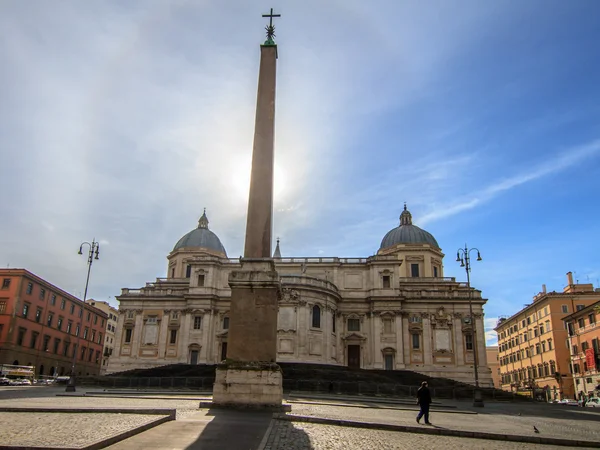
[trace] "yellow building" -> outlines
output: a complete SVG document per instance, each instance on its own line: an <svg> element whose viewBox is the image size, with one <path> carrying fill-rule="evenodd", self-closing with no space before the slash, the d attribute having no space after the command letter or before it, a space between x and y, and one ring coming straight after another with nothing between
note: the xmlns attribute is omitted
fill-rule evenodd
<svg viewBox="0 0 600 450"><path fill-rule="evenodd" d="M567 332L563 318L600 300L600 292L595 292L592 284L574 284L571 271L567 275L568 283L562 293L554 292L547 292L544 285L542 292L535 296L532 303L510 317L500 319L495 330L498 335L499 356L502 381L501 389L513 391L529 391L533 389L544 389L546 398L555 399L566 397L573 398L575 392L570 361L570 349Z"/></svg>
<svg viewBox="0 0 600 450"><path fill-rule="evenodd" d="M487 346L486 351L488 366L490 369L493 382L493 386L496 388L500 388L502 382L500 366L499 359L499 355L498 346Z"/></svg>

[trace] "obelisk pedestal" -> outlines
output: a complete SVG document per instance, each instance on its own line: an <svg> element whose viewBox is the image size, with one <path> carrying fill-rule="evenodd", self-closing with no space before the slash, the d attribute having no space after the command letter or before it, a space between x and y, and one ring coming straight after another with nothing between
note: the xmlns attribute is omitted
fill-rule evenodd
<svg viewBox="0 0 600 450"><path fill-rule="evenodd" d="M229 283L231 290L230 323L228 334L227 359L218 365L213 390L213 406L244 408L265 408L281 410L283 397L281 368L276 364L277 348L277 327L278 305L281 294L280 281L271 254L273 194L275 96L277 48L273 40L272 17L276 17L271 11L271 25L267 29L267 40L261 50L251 176L244 256L241 260L241 269L230 272Z"/></svg>

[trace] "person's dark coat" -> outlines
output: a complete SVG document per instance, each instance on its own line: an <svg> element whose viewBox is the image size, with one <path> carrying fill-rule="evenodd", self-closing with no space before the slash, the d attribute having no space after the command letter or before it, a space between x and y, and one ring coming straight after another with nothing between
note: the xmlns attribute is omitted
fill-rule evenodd
<svg viewBox="0 0 600 450"><path fill-rule="evenodd" d="M423 386L418 389L417 394L417 403L422 406L431 404L432 402L430 391L428 387L427 386Z"/></svg>

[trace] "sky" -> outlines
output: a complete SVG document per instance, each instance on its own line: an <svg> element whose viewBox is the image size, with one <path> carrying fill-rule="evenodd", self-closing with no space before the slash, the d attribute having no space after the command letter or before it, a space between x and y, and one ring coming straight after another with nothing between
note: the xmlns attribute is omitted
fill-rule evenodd
<svg viewBox="0 0 600 450"><path fill-rule="evenodd" d="M479 249L484 261L473 263L471 282L488 301L485 307L487 343L494 344L496 318L518 312L546 283L548 290L562 291L569 270L579 282L599 286L600 94L600 3L595 0L462 1L349 0L264 2L191 0L87 1L0 1L0 211L0 267L22 267L82 298L87 270L85 255L76 254L82 242L100 241L100 259L93 264L88 296L115 304L122 287L136 288L166 274L166 257L181 236L196 227L204 206L213 229L232 258L242 254L259 57L266 21L260 16L272 7L283 16L275 20L278 51L274 235L280 237L283 256L365 257L375 254L385 233L398 225L403 203L407 202L415 224L433 233L445 253L444 274L465 281L466 275L453 256L465 244Z"/></svg>

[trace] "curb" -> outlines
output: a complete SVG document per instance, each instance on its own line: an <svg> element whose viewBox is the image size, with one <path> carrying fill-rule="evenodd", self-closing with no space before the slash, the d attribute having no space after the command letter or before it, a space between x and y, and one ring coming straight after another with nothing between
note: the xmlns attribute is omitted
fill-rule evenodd
<svg viewBox="0 0 600 450"><path fill-rule="evenodd" d="M162 397L150 394L149 395L131 394L122 394L124 395L110 394L85 393L83 394L56 394L57 397L73 397L82 398L86 397L105 398L127 398L155 400L176 400L183 401L188 400L193 401L206 400L210 400L212 397L181 397L183 396L176 397L174 396Z"/></svg>
<svg viewBox="0 0 600 450"><path fill-rule="evenodd" d="M86 446L78 447L60 447L38 446L8 446L0 445L0 450L49 450L53 449L68 450L98 450L121 441L128 438L136 435L155 427L169 421L175 420L174 410L165 410L168 411L173 411L173 413L159 418L148 423L140 426L95 442ZM153 412L145 412L145 414L156 414ZM37 412L41 411L45 412L48 410L39 410L38 408ZM21 410L28 409L34 409L32 408L21 408ZM118 410L111 410L110 412L118 412ZM2 408L5 409L19 409L17 408ZM62 411L49 411L52 412L64 412ZM86 410L80 412L91 412Z"/></svg>
<svg viewBox="0 0 600 450"><path fill-rule="evenodd" d="M397 407L389 406L372 406L355 404L347 403L349 404L328 403L308 401L288 400L290 403L297 404L317 405L324 406L347 407L351 408L370 409L397 410L418 412L419 408L411 407L413 408L407 407L410 405L401 405ZM473 411L459 410L448 410L442 409L430 408L431 411L437 413L463 414L472 415L477 415L478 413Z"/></svg>
<svg viewBox="0 0 600 450"><path fill-rule="evenodd" d="M419 427L400 425L385 424L370 422L363 422L340 419L335 419L287 414L274 414L274 419L295 422L302 422L358 428L373 429L436 435L507 441L516 442L540 444L574 447L600 448L600 441L592 441L574 440L521 435L506 435L493 433L447 429Z"/></svg>
<svg viewBox="0 0 600 450"><path fill-rule="evenodd" d="M175 420L176 414L176 409L149 409L133 408L129 409L117 408L50 408L28 407L0 407L0 412L31 413L102 413L125 414L163 415L168 416L171 420Z"/></svg>
<svg viewBox="0 0 600 450"><path fill-rule="evenodd" d="M258 447L257 446L257 450L264 450L265 448L273 428L276 419L272 419L270 422L269 426L266 431Z"/></svg>
<svg viewBox="0 0 600 450"><path fill-rule="evenodd" d="M260 411L278 413L282 413L291 412L292 408L290 404L282 403L281 405L273 406L257 405L249 404L251 405L241 404L223 404L215 403L211 401L202 401L199 405L199 409L209 409L213 408L218 409L226 409L242 411Z"/></svg>

